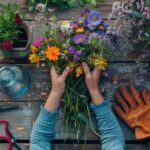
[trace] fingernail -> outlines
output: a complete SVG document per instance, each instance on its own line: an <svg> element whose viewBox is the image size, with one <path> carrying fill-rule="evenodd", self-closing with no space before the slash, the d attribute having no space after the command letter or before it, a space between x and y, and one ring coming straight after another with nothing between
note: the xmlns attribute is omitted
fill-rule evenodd
<svg viewBox="0 0 150 150"><path fill-rule="evenodd" d="M70 71L70 67L68 65L66 69L68 70L66 71Z"/></svg>

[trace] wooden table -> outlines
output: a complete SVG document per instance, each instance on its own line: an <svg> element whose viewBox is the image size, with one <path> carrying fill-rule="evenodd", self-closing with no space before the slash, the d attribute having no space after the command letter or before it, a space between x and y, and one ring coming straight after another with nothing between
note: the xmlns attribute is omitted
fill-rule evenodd
<svg viewBox="0 0 150 150"><path fill-rule="evenodd" d="M50 90L49 69L45 68L35 68L33 65L20 62L12 62L16 64L20 64L28 70L31 76L32 82L31 86L29 90L26 94L21 97L14 99L10 98L5 94L1 92L0 95L0 105L13 104L20 106L18 109L4 112L0 112L0 119L7 119L10 124L10 130L13 134L24 150L29 150L29 140L32 128L35 120L39 112L40 105L45 102L46 99ZM113 75L112 79L106 79L102 81L100 86L105 92L107 97L109 97L110 103L115 103L114 94L118 89L121 84L129 85L130 82L135 82L135 80L141 80L138 78L142 78L146 81L140 84L139 87L146 86L150 91L150 78L149 71L150 73L150 68L147 67L148 72L141 74L139 67L135 62L135 58L128 57L128 51L119 51L116 56L114 52L109 52L109 68L113 70ZM71 149L74 150L80 150L83 148L83 144L77 145L77 141L75 139L75 132L73 128L70 134L70 138L64 142L64 132L62 127L60 123L61 121L61 114L60 114L57 121L56 130L57 132L53 141L53 150L61 150L59 149L67 150ZM128 127L119 119L118 119L124 133L127 145L127 150L149 150L148 144L148 140L140 141L136 141L134 135L133 131ZM97 150L100 148L99 141L98 137L89 129L86 150L90 150L93 149ZM77 7L68 11L62 12L56 12L57 17L60 19L70 19L74 17L78 17L80 13L82 8ZM107 0L103 5L99 5L96 9L100 10L104 17L107 18L108 14L111 10L112 4L115 0ZM0 140L0 150L5 150L7 144ZM34 14L30 14L31 19L26 22L31 26ZM141 65L150 64L150 61L144 59ZM36 29L33 33L33 39L39 34ZM112 26L115 22L115 20L110 20L109 22ZM20 0L19 3L24 6L23 0ZM95 118L93 118L93 123L96 128L95 122ZM23 7L27 14L29 12ZM4 3L2 0L0 0L0 3ZM10 2L16 2L15 0ZM2 131L0 128L0 134ZM10 0L7 0L6 3Z"/></svg>

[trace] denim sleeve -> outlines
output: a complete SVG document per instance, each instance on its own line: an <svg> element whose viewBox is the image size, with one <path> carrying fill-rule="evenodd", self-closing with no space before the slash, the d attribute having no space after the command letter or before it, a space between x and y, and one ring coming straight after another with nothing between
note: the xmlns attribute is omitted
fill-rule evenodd
<svg viewBox="0 0 150 150"><path fill-rule="evenodd" d="M95 113L97 122L98 122L98 128L100 136L101 148L101 150L124 150L125 148L125 142L124 137L122 131L118 122L109 105L109 103L108 101L104 101L103 103L98 105L92 104L91 103L91 107Z"/></svg>
<svg viewBox="0 0 150 150"><path fill-rule="evenodd" d="M55 124L56 120L57 112L50 112L43 108L45 107L41 106L41 110L39 115L36 121L31 134L30 143L30 150L51 150L51 141L54 137L55 133Z"/></svg>

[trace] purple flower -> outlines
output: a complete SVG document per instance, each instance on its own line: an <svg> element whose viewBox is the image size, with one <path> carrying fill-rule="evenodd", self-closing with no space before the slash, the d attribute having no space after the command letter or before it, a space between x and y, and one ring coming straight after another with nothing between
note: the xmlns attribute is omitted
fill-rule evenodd
<svg viewBox="0 0 150 150"><path fill-rule="evenodd" d="M75 54L73 57L74 62L75 61L79 59L79 56Z"/></svg>
<svg viewBox="0 0 150 150"><path fill-rule="evenodd" d="M96 33L102 36L105 36L106 34L106 32L105 31L97 30Z"/></svg>
<svg viewBox="0 0 150 150"><path fill-rule="evenodd" d="M65 38L65 34L64 33L60 33L60 36L63 41Z"/></svg>
<svg viewBox="0 0 150 150"><path fill-rule="evenodd" d="M81 55L81 51L75 51L75 48L74 47L70 47L69 49L69 53L72 54L73 54L73 59L74 61L78 60L80 55Z"/></svg>
<svg viewBox="0 0 150 150"><path fill-rule="evenodd" d="M71 23L71 27L76 28L78 28L78 25L75 23Z"/></svg>
<svg viewBox="0 0 150 150"><path fill-rule="evenodd" d="M103 71L103 76L106 77L111 78L113 74L113 71L111 69L107 69L104 73Z"/></svg>
<svg viewBox="0 0 150 150"><path fill-rule="evenodd" d="M85 8L81 15L83 17L87 17L89 15L90 11L90 9L86 8Z"/></svg>
<svg viewBox="0 0 150 150"><path fill-rule="evenodd" d="M90 24L94 26L98 26L101 22L102 21L102 17L100 13L97 11L91 11L87 17L87 21L89 25Z"/></svg>
<svg viewBox="0 0 150 150"><path fill-rule="evenodd" d="M69 49L69 53L72 54L76 53L75 52L75 51L74 47L70 47Z"/></svg>
<svg viewBox="0 0 150 150"><path fill-rule="evenodd" d="M80 55L81 55L81 51L75 51L73 58L74 61L78 60Z"/></svg>
<svg viewBox="0 0 150 150"><path fill-rule="evenodd" d="M83 44L84 43L86 39L86 35L84 34L79 34L73 37L75 38L73 40L75 44Z"/></svg>
<svg viewBox="0 0 150 150"><path fill-rule="evenodd" d="M42 42L46 39L43 37L38 37L32 44L33 46L38 47L42 46Z"/></svg>

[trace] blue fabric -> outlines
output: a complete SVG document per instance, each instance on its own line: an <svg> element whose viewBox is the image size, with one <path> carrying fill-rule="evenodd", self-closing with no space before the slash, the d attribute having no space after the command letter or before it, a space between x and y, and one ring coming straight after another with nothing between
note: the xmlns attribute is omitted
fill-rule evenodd
<svg viewBox="0 0 150 150"><path fill-rule="evenodd" d="M116 118L112 112L108 102L106 101L105 101L101 104L97 105L91 104L91 107L95 113L98 125L99 134L101 135L100 141L101 145L101 150L124 150L125 144L125 142L123 134ZM44 106L41 106L41 111L37 119L33 129L32 132L30 142L31 140L30 146L30 150L51 150L51 140L53 140L55 133L55 129L56 119L58 112L49 112L42 107Z"/></svg>

